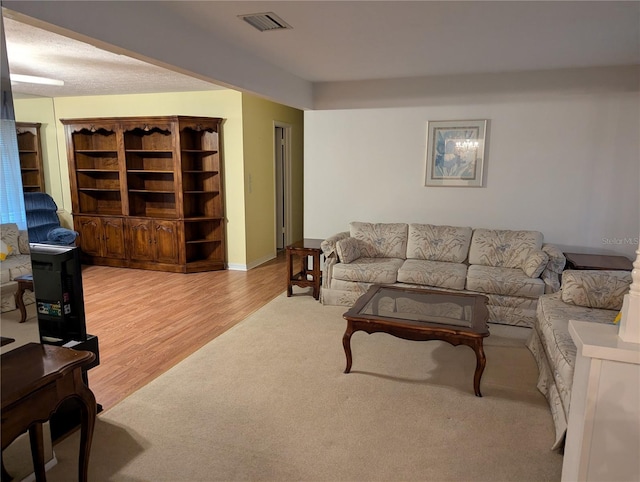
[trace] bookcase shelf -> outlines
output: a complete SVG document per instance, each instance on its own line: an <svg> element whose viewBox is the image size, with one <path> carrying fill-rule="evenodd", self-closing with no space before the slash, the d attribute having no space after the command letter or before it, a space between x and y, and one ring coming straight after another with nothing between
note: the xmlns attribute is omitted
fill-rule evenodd
<svg viewBox="0 0 640 482"><path fill-rule="evenodd" d="M30 123L16 122L16 130L22 182L24 192L44 192L45 188L40 130L41 123Z"/></svg>
<svg viewBox="0 0 640 482"><path fill-rule="evenodd" d="M222 185L222 169L218 143L223 119L185 116L112 118L61 119L65 126L75 228L80 233L79 242L82 249L85 241L90 250L84 261L89 263L181 272L205 271L225 268L225 230ZM122 226L123 234L117 242L125 245L109 247L114 225ZM106 226L111 230L111 237L102 228Z"/></svg>

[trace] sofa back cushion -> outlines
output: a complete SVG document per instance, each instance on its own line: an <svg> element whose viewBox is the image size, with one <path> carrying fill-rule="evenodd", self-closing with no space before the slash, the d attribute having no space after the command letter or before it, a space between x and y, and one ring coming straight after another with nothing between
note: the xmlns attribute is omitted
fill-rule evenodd
<svg viewBox="0 0 640 482"><path fill-rule="evenodd" d="M527 259L532 250L541 250L544 235L537 231L523 231L475 229L473 233L469 254L469 264L508 268L524 268Z"/></svg>
<svg viewBox="0 0 640 482"><path fill-rule="evenodd" d="M383 257L392 258L406 259L407 241L408 225L403 223L374 223L352 222L350 225L350 235L358 240L361 257L379 258Z"/></svg>
<svg viewBox="0 0 640 482"><path fill-rule="evenodd" d="M566 303L590 308L614 310L621 310L624 296L628 292L632 281L631 272L625 271L590 270L565 270L562 275L561 299Z"/></svg>
<svg viewBox="0 0 640 482"><path fill-rule="evenodd" d="M465 261L468 254L472 231L471 227L464 227L442 226L426 224L409 224L408 232L407 259L418 259L434 261L461 263Z"/></svg>

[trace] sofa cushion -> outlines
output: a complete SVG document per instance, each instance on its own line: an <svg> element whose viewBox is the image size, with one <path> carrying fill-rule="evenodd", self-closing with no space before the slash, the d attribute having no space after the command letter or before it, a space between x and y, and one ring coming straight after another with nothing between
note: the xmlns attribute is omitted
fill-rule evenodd
<svg viewBox="0 0 640 482"><path fill-rule="evenodd" d="M562 275L562 301L571 305L611 310L621 310L624 296L628 292L632 280L630 272L624 271L590 270L565 270Z"/></svg>
<svg viewBox="0 0 640 482"><path fill-rule="evenodd" d="M394 258L371 258L363 257L349 264L343 263L338 263L334 265L333 272L333 278L339 280L361 282L385 284L396 283L398 270L402 265L405 260Z"/></svg>
<svg viewBox="0 0 640 482"><path fill-rule="evenodd" d="M17 277L22 275L31 274L31 259L29 255L17 255L15 256L10 256L5 260L0 262L0 267L1 283L4 284L14 280Z"/></svg>
<svg viewBox="0 0 640 482"><path fill-rule="evenodd" d="M17 224L13 223L8 223L0 225L0 239L6 243L9 248L9 252L8 257L15 256L20 254L19 243L18 239L19 237L19 230Z"/></svg>
<svg viewBox="0 0 640 482"><path fill-rule="evenodd" d="M472 237L469 254L469 263L475 265L489 266L507 268L522 268L530 251L542 249L543 234L537 231L522 231L475 229Z"/></svg>
<svg viewBox="0 0 640 482"><path fill-rule="evenodd" d="M515 296L519 296L529 298L536 298L544 293L544 282L538 278L529 278L520 268L506 268L472 265L468 267L466 289L475 292Z"/></svg>
<svg viewBox="0 0 640 482"><path fill-rule="evenodd" d="M414 259L407 259L398 271L398 282L461 290L464 290L467 271L467 266L459 263L445 262Z"/></svg>
<svg viewBox="0 0 640 482"><path fill-rule="evenodd" d="M464 262L467 258L472 231L469 227L440 226L427 224L410 224L408 228L408 233L407 258L458 263Z"/></svg>
<svg viewBox="0 0 640 482"><path fill-rule="evenodd" d="M395 258L406 259L406 254L408 225L403 223L399 224L351 222L350 225L350 235L360 241L360 250L363 257L372 258Z"/></svg>
<svg viewBox="0 0 640 482"><path fill-rule="evenodd" d="M523 270L528 277L535 278L540 277L543 271L546 267L549 260L549 256L543 250L539 249L537 250L535 249L530 251L526 258L522 267Z"/></svg>
<svg viewBox="0 0 640 482"><path fill-rule="evenodd" d="M349 237L338 241L336 244L336 252L341 263L350 263L361 257L361 253L359 247L359 243L357 239Z"/></svg>
<svg viewBox="0 0 640 482"><path fill-rule="evenodd" d="M561 293L542 295L538 301L536 330L541 340L548 359L552 365L554 378L564 407L568 411L576 357L576 347L568 331L568 321L573 319L598 323L612 323L617 313L617 310L609 310L595 309L571 305L563 302Z"/></svg>

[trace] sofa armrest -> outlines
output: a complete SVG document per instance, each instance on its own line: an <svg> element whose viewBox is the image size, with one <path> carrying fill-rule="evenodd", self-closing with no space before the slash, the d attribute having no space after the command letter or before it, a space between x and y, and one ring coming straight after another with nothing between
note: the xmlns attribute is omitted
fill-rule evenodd
<svg viewBox="0 0 640 482"><path fill-rule="evenodd" d="M322 241L321 246L325 259L322 280L322 288L329 288L331 283L333 266L339 262L336 250L336 245L339 240L349 238L351 233L347 232L342 232L332 236Z"/></svg>
<svg viewBox="0 0 640 482"><path fill-rule="evenodd" d="M30 254L29 244L28 231L26 230L20 230L19 233L18 239L18 243L20 254Z"/></svg>
<svg viewBox="0 0 640 482"><path fill-rule="evenodd" d="M632 280L631 272L612 270L565 270L562 275L562 301L569 304L597 309L618 310L622 308L624 295L628 293Z"/></svg>
<svg viewBox="0 0 640 482"><path fill-rule="evenodd" d="M560 278L566 263L566 258L560 249L554 245L550 244L543 244L541 249L548 255L549 260L541 275L541 279L545 282L545 292L546 294L558 292L561 285Z"/></svg>

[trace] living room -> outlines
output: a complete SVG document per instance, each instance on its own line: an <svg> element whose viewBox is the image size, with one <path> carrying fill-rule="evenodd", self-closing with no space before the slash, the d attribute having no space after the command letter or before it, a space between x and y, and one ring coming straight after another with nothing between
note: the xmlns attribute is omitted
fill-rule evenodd
<svg viewBox="0 0 640 482"><path fill-rule="evenodd" d="M16 101L17 118L54 124L58 118L91 116L212 112L229 120L227 126L244 149L252 144L237 117L254 115L257 109L244 110L246 101L280 110L270 120L284 120L282 112L290 114L289 122L305 129L296 154L300 180L296 228L302 236L321 239L347 229L350 221L395 222L420 222L501 229L535 229L563 249L635 257L640 219L638 141L639 70L636 58L633 62L591 65L578 63L503 73L475 71L397 79L325 81L300 84L296 80L261 86L257 75L231 81L232 71L226 77L210 66L191 65L190 72L225 81L241 90L184 94L150 95L130 110L130 99L96 98ZM246 154L235 157L231 136L225 146L227 183L238 190L228 189L227 216L230 225L228 263L237 269L250 269L275 256L273 223L264 223L261 214L272 190L263 191L259 200L254 194L256 186L272 184L270 166ZM428 121L447 120L488 119L486 160L481 188L425 187L425 179ZM4 2L7 8L108 43L114 38L101 25L119 25L123 21L134 23L148 13L144 7L97 6L100 16L88 10L81 21L76 8L64 3L55 7ZM51 168L52 193L63 209L71 212L63 142L56 132L59 166ZM163 34L151 27L145 34L128 36L120 47L130 51L145 37L141 50L160 43ZM44 118L34 119L28 106L48 102ZM154 51L156 60L177 65L178 58ZM180 42L198 41L197 32L184 32ZM167 21L170 12L159 8L157 22ZM288 19L278 3L272 8ZM184 17L171 20L186 26ZM91 14L101 19L92 24ZM273 210L269 199L267 211Z"/></svg>

